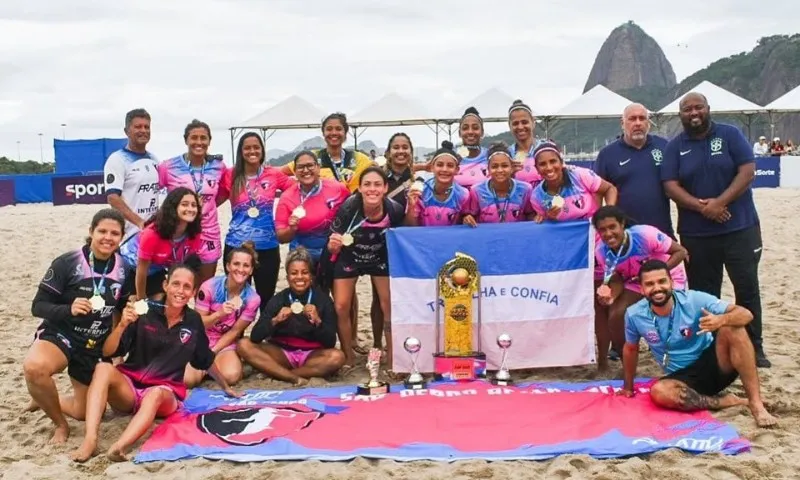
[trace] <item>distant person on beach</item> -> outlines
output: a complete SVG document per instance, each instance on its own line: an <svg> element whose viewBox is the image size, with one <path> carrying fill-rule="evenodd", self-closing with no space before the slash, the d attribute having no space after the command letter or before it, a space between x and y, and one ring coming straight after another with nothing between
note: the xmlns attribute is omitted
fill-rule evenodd
<svg viewBox="0 0 800 480"><path fill-rule="evenodd" d="M159 191L157 165L158 161L155 156L146 150L151 134L151 117L145 109L133 109L126 114L124 131L128 139L127 146L112 153L108 158L104 167L104 178L108 204L122 213L126 220L124 239L129 238L143 227L145 221L155 214L159 205Z"/></svg>
<svg viewBox="0 0 800 480"><path fill-rule="evenodd" d="M63 444L70 435L65 415L81 421L85 417L87 391L96 367L109 357L102 352L103 343L111 331L113 318L118 317L124 306L125 269L123 259L116 252L123 236L125 220L120 212L107 208L96 213L92 220L86 246L59 256L51 264L41 281L32 304L32 315L42 319L22 367L27 387L32 399L29 411L40 409L56 424L51 444ZM52 376L65 370L68 374L73 388L73 395L59 398Z"/></svg>
<svg viewBox="0 0 800 480"><path fill-rule="evenodd" d="M770 145L767 141L766 137L762 135L759 139L753 146L753 154L756 156L765 156L769 155Z"/></svg>
<svg viewBox="0 0 800 480"><path fill-rule="evenodd" d="M752 183L755 177L755 157L747 139L738 127L712 121L707 99L701 94L691 91L681 99L679 114L684 131L669 141L661 168L661 176L667 194L678 206L678 232L683 246L688 250L690 261L687 268L690 289L706 292L718 298L721 293L723 269L727 271L735 292L736 303L748 309L753 315L753 321L747 324L747 329L755 348L757 366L768 369L771 365L764 352L762 332L762 310L758 272L763 249L760 221L753 199Z"/></svg>
<svg viewBox="0 0 800 480"><path fill-rule="evenodd" d="M621 394L631 398L634 394L634 383L638 362L640 338L645 339L655 360L667 374L650 387L650 395L654 403L665 408L685 411L717 410L735 406L748 406L760 428L772 426L778 422L766 409L761 398L760 385L753 346L744 327L754 318L750 311L703 292L693 290L675 291L668 265L661 260L648 260L640 268L639 281L644 298L628 308L625 315L624 382ZM720 394L740 376L747 398L743 399L733 394Z"/></svg>

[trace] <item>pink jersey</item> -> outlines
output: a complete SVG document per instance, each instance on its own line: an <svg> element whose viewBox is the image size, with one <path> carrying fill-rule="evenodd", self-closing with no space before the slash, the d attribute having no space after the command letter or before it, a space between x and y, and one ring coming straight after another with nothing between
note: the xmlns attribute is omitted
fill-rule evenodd
<svg viewBox="0 0 800 480"><path fill-rule="evenodd" d="M164 161L158 165L159 181L160 186L166 188L169 192L179 187L184 187L197 192L202 202L201 235L203 241L208 242L220 243L220 227L218 219L216 200L225 166L222 160L207 160L201 168L191 167L183 155L181 155Z"/></svg>
<svg viewBox="0 0 800 480"><path fill-rule="evenodd" d="M469 188L476 184L480 183L488 178L488 168L487 164L488 152L486 148L481 147L480 153L477 157L471 158L467 157L462 159L460 163L458 172L455 177L455 183L464 187Z"/></svg>
<svg viewBox="0 0 800 480"><path fill-rule="evenodd" d="M275 229L287 229L289 218L297 207L302 205L305 211L305 217L299 220L297 230L289 248L293 249L300 245L304 246L315 259L319 258L327 242L332 222L339 208L350 195L348 188L344 184L332 179L322 179L320 186L302 195L299 184L292 185L282 194L279 200L275 217Z"/></svg>
<svg viewBox="0 0 800 480"><path fill-rule="evenodd" d="M565 183L559 195L565 200L556 221L581 220L586 220L591 218L600 206L598 202L597 195L602 184L602 179L590 169L579 167L571 167L567 169L566 165L563 171ZM534 211L540 215L545 215L546 211L550 209L553 195L548 194L545 188L546 182L542 181L533 190L531 197L531 204Z"/></svg>
<svg viewBox="0 0 800 480"><path fill-rule="evenodd" d="M233 313L219 319L214 325L205 328L209 341L209 345L213 348L222 336L226 333L240 320L250 323L254 320L258 311L261 299L249 282L245 284L240 296L243 305ZM222 305L229 300L226 285L227 275L218 275L204 282L199 289L195 305L195 310L202 315L207 315L222 310Z"/></svg>
<svg viewBox="0 0 800 480"><path fill-rule="evenodd" d="M626 289L636 292L642 293L638 279L639 269L644 262L651 259L660 260L665 262L670 258L669 250L674 242L671 238L656 228L648 225L636 225L626 229L629 239L630 246L619 258L601 241L596 242L595 257L597 269L608 275L616 273L624 279ZM675 289L682 290L686 289L687 279L684 263L682 263L671 270L671 274Z"/></svg>
<svg viewBox="0 0 800 480"><path fill-rule="evenodd" d="M530 204L531 186L524 182L512 179L511 189L505 198L500 198L496 196L488 180L475 185L470 192L470 210L476 214L476 222L481 223L505 223L522 221L526 220L526 216L532 212L532 208Z"/></svg>
<svg viewBox="0 0 800 480"><path fill-rule="evenodd" d="M515 173L514 178L520 181L528 183L532 186L536 186L541 182L542 178L537 169L536 170L535 160L533 156L533 152L538 144L540 142L535 142L527 153L526 158L523 162L521 170ZM512 144L508 150L510 155L516 162L517 144Z"/></svg>
<svg viewBox="0 0 800 480"><path fill-rule="evenodd" d="M464 187L456 183L452 185L448 197L443 201L438 200L434 194L434 187L435 179L432 178L426 181L422 194L414 207L414 214L420 226L441 226L454 225L460 223L462 217L467 214L472 214L469 191Z"/></svg>
<svg viewBox="0 0 800 480"><path fill-rule="evenodd" d="M155 224L150 224L139 233L138 248L136 255L137 260L143 260L151 262L150 273L162 269L167 269L174 264L183 263L191 254L197 254L201 247L201 235L191 238L185 235L180 239L163 239L158 233L155 228ZM132 243L130 240L126 245Z"/></svg>

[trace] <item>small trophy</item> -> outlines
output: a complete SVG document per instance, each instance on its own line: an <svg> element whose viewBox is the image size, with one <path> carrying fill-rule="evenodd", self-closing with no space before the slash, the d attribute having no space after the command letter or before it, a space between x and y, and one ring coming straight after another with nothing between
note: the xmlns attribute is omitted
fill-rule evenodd
<svg viewBox="0 0 800 480"><path fill-rule="evenodd" d="M421 373L419 372L417 364L417 355L421 348L421 342L416 337L407 337L403 344L404 348L410 355L412 364L412 369L411 373L404 383L405 388L411 390L421 390L426 388L426 383Z"/></svg>
<svg viewBox="0 0 800 480"><path fill-rule="evenodd" d="M370 375L370 379L367 383L358 385L357 388L357 395L376 395L390 393L389 385L387 382L379 381L377 378L380 365L380 360L382 353L380 349L372 348L368 354L368 359L366 365Z"/></svg>
<svg viewBox="0 0 800 480"><path fill-rule="evenodd" d="M512 340L510 335L504 333L497 336L497 344L502 350L501 364L498 371L492 380L492 384L500 386L506 386L514 384L506 364L508 348L512 345Z"/></svg>

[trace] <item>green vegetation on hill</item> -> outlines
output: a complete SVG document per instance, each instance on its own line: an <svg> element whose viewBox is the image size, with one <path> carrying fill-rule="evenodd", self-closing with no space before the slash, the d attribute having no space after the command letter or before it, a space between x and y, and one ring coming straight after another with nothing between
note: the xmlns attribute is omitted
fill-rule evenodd
<svg viewBox="0 0 800 480"><path fill-rule="evenodd" d="M0 174L33 174L50 173L54 172L55 165L52 163L41 163L30 160L22 162L11 160L6 157L0 157Z"/></svg>

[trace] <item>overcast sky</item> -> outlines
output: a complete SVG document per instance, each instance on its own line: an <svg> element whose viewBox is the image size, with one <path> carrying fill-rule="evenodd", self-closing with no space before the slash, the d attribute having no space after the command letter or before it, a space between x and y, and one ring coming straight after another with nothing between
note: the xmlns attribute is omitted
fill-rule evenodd
<svg viewBox="0 0 800 480"><path fill-rule="evenodd" d="M446 114L493 86L543 109L556 109L580 95L600 45L614 27L632 19L660 43L680 80L718 58L752 49L760 36L798 32L794 0L773 0L768 4L751 0L671 1L662 7L639 1L554 0L480 2L476 0L263 0L0 0L0 156L17 157L18 141L23 159L40 159L38 132L42 134L45 161L53 160L52 139L66 133L66 138L121 137L125 111L142 105L153 114L153 138L149 148L162 159L183 152L182 129L194 117L211 123L214 136L212 150L230 155L229 127L251 117L295 93L325 110L352 114L393 90L418 102L433 114ZM276 133L267 147L290 149L313 132ZM419 145L433 146L433 135L425 127L406 128ZM371 130L362 137L383 144L395 128Z"/></svg>

